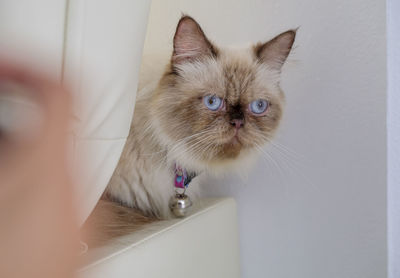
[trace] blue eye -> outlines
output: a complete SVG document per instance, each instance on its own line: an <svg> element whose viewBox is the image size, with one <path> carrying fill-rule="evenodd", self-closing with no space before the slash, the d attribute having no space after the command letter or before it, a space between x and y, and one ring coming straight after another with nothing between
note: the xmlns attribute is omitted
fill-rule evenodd
<svg viewBox="0 0 400 278"><path fill-rule="evenodd" d="M260 115L264 113L267 109L269 105L269 104L267 100L259 99L250 103L249 106L251 112L256 115Z"/></svg>
<svg viewBox="0 0 400 278"><path fill-rule="evenodd" d="M206 107L211 110L213 111L217 111L218 110L222 107L223 101L222 99L214 95L208 95L203 97L203 101Z"/></svg>

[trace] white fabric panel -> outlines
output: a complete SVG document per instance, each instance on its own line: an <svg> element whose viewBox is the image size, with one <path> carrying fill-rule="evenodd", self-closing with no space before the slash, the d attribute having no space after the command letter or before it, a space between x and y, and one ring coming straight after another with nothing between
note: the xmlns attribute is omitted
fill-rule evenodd
<svg viewBox="0 0 400 278"><path fill-rule="evenodd" d="M141 56L145 34L150 1L139 1L123 0L119 1L99 0L70 0L68 8L65 55L65 64L64 79L67 85L71 86L76 98L74 114L76 120L73 129L76 168L80 170L80 175L77 180L77 202L84 205L80 218L81 223L85 220L104 190L115 168L128 133L134 106ZM82 172L81 166L85 167Z"/></svg>
<svg viewBox="0 0 400 278"><path fill-rule="evenodd" d="M202 200L202 204L197 206L192 214L183 219L176 219L159 223L151 226L147 229L124 237L118 238L107 246L89 251L89 255L96 257L94 262L80 272L80 278L89 278L116 277L120 278L131 277L142 277L153 278L157 277L196 278L212 277L225 278L231 278L240 277L236 205L234 199L208 199Z"/></svg>
<svg viewBox="0 0 400 278"><path fill-rule="evenodd" d="M80 160L78 165L84 165L84 167L77 167L78 177L84 176L85 185L78 181L81 186L78 190L79 194L79 208L84 214L80 215L80 221L83 222L98 201L106 185L115 166L116 161L118 161L126 139L119 139L109 140L90 138L80 138L75 140L74 148L74 152L79 155ZM89 167L90 173L85 172Z"/></svg>
<svg viewBox="0 0 400 278"><path fill-rule="evenodd" d="M64 30L65 10L66 0L37 0L33 1L29 0L0 0L0 56L21 63L25 66L32 66L37 71L42 72L55 78L60 80L61 74Z"/></svg>

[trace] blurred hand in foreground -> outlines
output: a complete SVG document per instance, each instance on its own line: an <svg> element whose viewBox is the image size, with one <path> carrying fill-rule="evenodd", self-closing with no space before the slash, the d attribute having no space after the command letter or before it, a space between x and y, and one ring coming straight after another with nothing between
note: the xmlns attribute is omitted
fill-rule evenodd
<svg viewBox="0 0 400 278"><path fill-rule="evenodd" d="M32 71L0 62L0 84L15 84L24 90L12 92L12 94L20 94L24 98L30 99L40 110L40 124L33 130L25 129L28 134L24 134L24 130L14 133L5 130L0 126L0 277L27 277L56 278L73 277L76 255L78 251L78 229L72 204L72 187L67 174L67 164L66 153L67 139L66 132L68 121L70 99L66 91L54 81L38 76ZM6 93L11 93L0 89L0 97Z"/></svg>

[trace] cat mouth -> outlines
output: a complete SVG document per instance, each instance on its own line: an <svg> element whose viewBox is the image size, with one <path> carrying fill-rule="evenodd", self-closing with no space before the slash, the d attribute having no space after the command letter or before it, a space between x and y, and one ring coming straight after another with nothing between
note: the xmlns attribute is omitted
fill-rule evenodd
<svg viewBox="0 0 400 278"><path fill-rule="evenodd" d="M225 143L220 145L219 154L219 159L233 159L237 157L241 151L243 147L242 140L240 136L237 133L227 138L226 139Z"/></svg>
<svg viewBox="0 0 400 278"><path fill-rule="evenodd" d="M241 146L242 144L241 140L239 139L239 135L237 131L234 136L232 138L228 143L228 145L237 146Z"/></svg>
<svg viewBox="0 0 400 278"><path fill-rule="evenodd" d="M242 144L240 140L236 134L232 139L230 143L232 145L240 145Z"/></svg>

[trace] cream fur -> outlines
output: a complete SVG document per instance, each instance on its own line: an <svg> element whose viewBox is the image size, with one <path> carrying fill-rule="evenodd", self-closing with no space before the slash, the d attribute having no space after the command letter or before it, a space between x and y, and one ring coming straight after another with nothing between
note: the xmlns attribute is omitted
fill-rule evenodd
<svg viewBox="0 0 400 278"><path fill-rule="evenodd" d="M144 59L141 71L141 78L131 130L118 165L106 191L111 198L127 206L139 209L147 215L168 219L170 215L168 204L170 198L174 193L174 167L175 163L189 170L201 174L223 175L228 172L244 173L251 167L261 147L271 139L278 125L282 113L284 98L279 85L280 68L276 62L283 64L294 41L294 31L283 32L283 43L279 36L267 43L240 49L236 48L217 49L206 39L201 29L197 29L194 20L188 17L183 17L178 25L177 33L181 29L190 33L192 28L196 29L189 37L185 37L183 42L177 43L182 34L176 35L174 40L179 46L172 58L172 65L167 62L163 65L160 61L168 61L168 56L162 58L149 56ZM271 104L270 112L263 118L252 115L246 108L250 102L258 99L267 99ZM207 110L201 100L206 94L214 94L226 102L227 110L216 113ZM240 106L246 118L246 124L237 133L229 120L231 110ZM200 177L194 178L187 193L194 199L200 190ZM231 143L236 133L240 137L240 146ZM193 41L199 40L200 49L193 49ZM286 49L277 49L277 45L284 45ZM191 22L188 26L182 26L186 20Z"/></svg>
<svg viewBox="0 0 400 278"><path fill-rule="evenodd" d="M107 193L114 199L119 201L128 206L140 209L146 214L162 218L170 217L168 205L169 198L174 194L173 182L174 178L173 168L175 162L199 173L221 176L228 172L246 173L253 165L258 154L256 149L242 151L237 159L215 163L211 162L206 164L197 160L188 152L186 145L180 145L176 147L166 135L159 130L163 130L156 116L150 110L150 103L158 84L164 64L154 69L155 64L160 65L159 60L152 62L152 58L147 57L143 64L141 76L146 76L147 84L142 78L138 94L132 128L117 168L107 188ZM211 75L222 81L223 64L211 59L206 66L201 63L190 63L179 66L183 78L195 87L211 81L206 79ZM275 85L278 81L279 75L264 65L257 65L259 82L265 84L273 94L279 97L280 89ZM253 63L249 49L227 50L223 61L227 63L232 62L229 57L236 59L240 63ZM194 178L187 193L193 198L197 198L200 190L199 178Z"/></svg>

